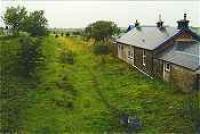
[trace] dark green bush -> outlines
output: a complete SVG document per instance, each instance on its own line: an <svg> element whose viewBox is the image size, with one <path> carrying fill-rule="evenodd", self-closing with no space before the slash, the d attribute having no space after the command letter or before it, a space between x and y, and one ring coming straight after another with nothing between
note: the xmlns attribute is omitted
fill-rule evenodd
<svg viewBox="0 0 200 134"><path fill-rule="evenodd" d="M96 55L105 55L109 54L110 50L108 45L104 42L100 41L101 42L97 42L95 45L93 50Z"/></svg>
<svg viewBox="0 0 200 134"><path fill-rule="evenodd" d="M65 33L65 36L68 37L70 36L70 33Z"/></svg>
<svg viewBox="0 0 200 134"><path fill-rule="evenodd" d="M67 51L63 51L61 54L61 62L64 63L70 64L74 64L75 60L74 56L75 58L75 56L71 50L65 50Z"/></svg>
<svg viewBox="0 0 200 134"><path fill-rule="evenodd" d="M56 33L55 38L58 38L60 36L57 34Z"/></svg>
<svg viewBox="0 0 200 134"><path fill-rule="evenodd" d="M44 56L42 55L41 40L38 38L34 38L27 36L25 36L20 39L21 45L21 50L19 54L20 58L19 59L21 71L20 71L23 76L28 77L32 77L34 73L35 75L36 68L40 66L43 62Z"/></svg>

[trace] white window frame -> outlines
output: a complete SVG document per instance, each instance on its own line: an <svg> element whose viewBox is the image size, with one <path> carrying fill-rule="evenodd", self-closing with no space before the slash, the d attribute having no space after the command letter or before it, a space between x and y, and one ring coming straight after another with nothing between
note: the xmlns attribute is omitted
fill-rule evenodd
<svg viewBox="0 0 200 134"><path fill-rule="evenodd" d="M146 66L146 53L144 49L143 50L143 54L142 59L143 57L142 62L143 66Z"/></svg>

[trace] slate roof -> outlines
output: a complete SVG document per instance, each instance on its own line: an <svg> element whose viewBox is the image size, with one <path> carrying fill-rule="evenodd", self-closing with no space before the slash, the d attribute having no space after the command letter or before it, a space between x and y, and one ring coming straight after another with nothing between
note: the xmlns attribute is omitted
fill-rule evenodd
<svg viewBox="0 0 200 134"><path fill-rule="evenodd" d="M169 62L178 65L194 70L198 69L200 66L200 42L191 42L187 44L179 43L175 45L174 46L174 47L167 50L158 56L157 56L158 58ZM180 47L181 45L181 49Z"/></svg>
<svg viewBox="0 0 200 134"><path fill-rule="evenodd" d="M164 42L166 41L175 35L179 33L180 29L179 31L176 27L173 27L165 26L164 29L160 29L156 26L139 26L139 28L134 28L122 36L118 39L115 41L121 43L131 45L142 48L150 50L153 50L159 46Z"/></svg>

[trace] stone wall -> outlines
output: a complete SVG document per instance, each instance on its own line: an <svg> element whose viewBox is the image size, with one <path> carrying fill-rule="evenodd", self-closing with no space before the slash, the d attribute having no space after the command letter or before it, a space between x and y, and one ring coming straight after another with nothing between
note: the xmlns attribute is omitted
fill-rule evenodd
<svg viewBox="0 0 200 134"><path fill-rule="evenodd" d="M197 82L196 84L197 79L195 78L197 78L194 72L190 70L183 67L182 67L175 65L171 65L170 72L170 82L169 80L170 84L171 84L177 87L177 89L180 89L185 92L189 92L193 90L196 86Z"/></svg>
<svg viewBox="0 0 200 134"><path fill-rule="evenodd" d="M163 61L158 59L153 59L153 77L160 79L163 79Z"/></svg>

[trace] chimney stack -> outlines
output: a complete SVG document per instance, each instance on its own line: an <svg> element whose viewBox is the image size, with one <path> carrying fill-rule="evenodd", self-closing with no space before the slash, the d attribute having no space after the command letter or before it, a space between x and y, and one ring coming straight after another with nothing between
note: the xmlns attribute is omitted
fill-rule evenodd
<svg viewBox="0 0 200 134"><path fill-rule="evenodd" d="M189 20L187 20L187 15L188 14L184 13L184 19L182 20L177 21L178 25L178 29L188 29L189 25L188 27L189 23Z"/></svg>
<svg viewBox="0 0 200 134"><path fill-rule="evenodd" d="M161 14L159 14L159 21L156 23L158 28L162 28L163 27L163 23L164 23L161 19Z"/></svg>

